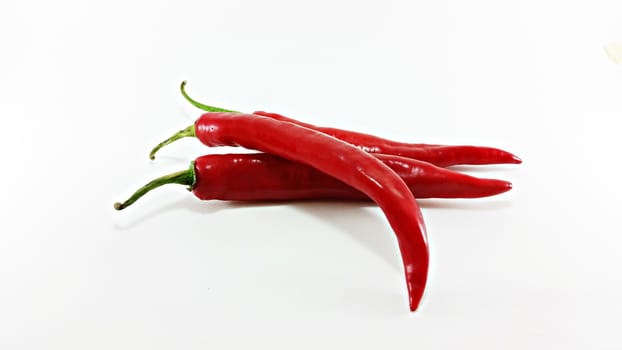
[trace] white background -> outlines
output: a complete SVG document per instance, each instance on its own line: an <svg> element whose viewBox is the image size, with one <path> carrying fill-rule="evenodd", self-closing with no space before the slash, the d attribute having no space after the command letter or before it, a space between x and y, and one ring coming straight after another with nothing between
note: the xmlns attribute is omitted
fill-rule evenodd
<svg viewBox="0 0 622 350"><path fill-rule="evenodd" d="M621 349L622 285L620 178L622 68L608 59L602 47L622 40L620 1L315 1L301 4L291 1L58 1L1 1L0 6L0 150L0 349L81 349L328 348L523 349L528 348ZM190 138L167 147L153 163L146 156L153 145L191 122L201 113L182 100L177 86L187 78L189 92L200 101L247 112L259 109L279 112L315 124L347 128L411 142L488 145L507 149L525 160L521 166L459 167L476 176L501 178L514 182L514 190L493 198L473 200L420 200L431 243L431 273L425 298L418 312L410 314L396 240L380 210L370 204L316 203L249 205L199 201L180 186L161 187L121 213L111 207L153 177L186 168L189 161L206 152L244 151L229 149L208 150Z"/></svg>

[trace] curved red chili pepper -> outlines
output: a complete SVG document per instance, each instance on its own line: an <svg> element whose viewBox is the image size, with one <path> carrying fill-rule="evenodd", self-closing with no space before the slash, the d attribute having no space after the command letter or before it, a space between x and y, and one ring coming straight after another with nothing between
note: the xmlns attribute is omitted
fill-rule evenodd
<svg viewBox="0 0 622 350"><path fill-rule="evenodd" d="M421 211L410 189L396 173L372 155L352 145L320 132L291 123L254 115L234 113L214 112L203 114L192 126L184 130L187 136L195 136L207 146L240 146L273 154L294 161L306 164L339 180L364 193L379 205L396 234L403 261L411 311L416 310L424 293L428 273L429 257L426 231ZM170 139L159 145L156 149L179 137L179 132Z"/></svg>
<svg viewBox="0 0 622 350"><path fill-rule="evenodd" d="M368 152L396 155L425 161L443 167L455 165L515 164L519 164L523 161L512 153L496 148L480 146L457 145L457 146L399 142L378 137L373 135L335 128L321 127L283 116L279 114L260 111L255 111L254 114L292 123L325 133L354 145ZM181 85L181 92L185 99L198 108L210 112L238 112L207 105L194 100L185 91L185 80Z"/></svg>
<svg viewBox="0 0 622 350"><path fill-rule="evenodd" d="M267 201L321 199L342 200L370 200L365 194L332 177L302 163L290 161L274 155L265 153L251 153L247 154L211 154L198 157L187 170L164 176L151 182L140 189L125 202L114 204L118 210L124 209L148 192L160 186L171 183L185 185L201 200ZM472 198L490 196L508 191L512 188L512 184L503 180L478 178L408 158L389 155L376 154L375 156L397 173L405 182L416 198Z"/></svg>
<svg viewBox="0 0 622 350"><path fill-rule="evenodd" d="M280 157L265 153L241 154L209 155L200 157L195 160L196 183L192 188L193 193L200 199L207 200L262 201L324 199L353 200L370 200L365 194L328 175L302 163L290 161ZM511 183L495 179L482 179L435 166L428 163L392 155L377 155L379 159L397 173L404 181L416 198L473 198L493 195L505 192L512 188Z"/></svg>
<svg viewBox="0 0 622 350"><path fill-rule="evenodd" d="M404 143L390 140L368 134L328 127L321 127L305 123L274 113L257 111L252 114L273 118L278 120L292 122L302 126L322 132L352 144L370 153L378 153L389 154L422 160L443 167L457 165L515 164L520 164L522 160L509 152L496 148L480 146L459 145L455 146L443 145L421 144Z"/></svg>

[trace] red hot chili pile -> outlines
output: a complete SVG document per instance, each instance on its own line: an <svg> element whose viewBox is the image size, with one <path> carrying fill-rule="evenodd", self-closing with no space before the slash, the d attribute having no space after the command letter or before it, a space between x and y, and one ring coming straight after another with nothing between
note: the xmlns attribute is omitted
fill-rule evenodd
<svg viewBox="0 0 622 350"><path fill-rule="evenodd" d="M194 160L188 169L153 180L141 188L123 203L115 203L114 208L121 211L154 188L171 183L185 185L201 200L270 201L321 199L328 200L372 200L381 208L396 236L402 258L411 312L416 310L423 296L428 275L429 255L426 229L421 211L415 198L473 198L490 196L509 191L513 186L507 181L474 177L445 168L452 165L469 164L518 164L522 161L511 153L491 147L438 145L403 143L352 131L311 125L275 113L259 112L248 114L202 104L189 97L182 82L181 92L190 103L206 112L197 119L194 124L178 132L154 148L149 155L152 160L160 148L184 137L194 137L208 147L225 146L241 146L261 153L205 155Z"/></svg>

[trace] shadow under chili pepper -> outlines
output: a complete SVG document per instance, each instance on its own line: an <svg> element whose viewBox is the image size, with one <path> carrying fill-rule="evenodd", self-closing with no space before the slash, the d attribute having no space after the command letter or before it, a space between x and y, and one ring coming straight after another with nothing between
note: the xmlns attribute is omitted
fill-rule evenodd
<svg viewBox="0 0 622 350"><path fill-rule="evenodd" d="M475 199L419 199L418 202L422 209L438 209L471 210L475 211L490 210L496 210L509 208L512 206L512 202L508 200Z"/></svg>
<svg viewBox="0 0 622 350"><path fill-rule="evenodd" d="M231 206L228 202L220 201L200 201L193 197L186 197L180 200L168 203L137 217L126 224L115 223L115 228L122 230L129 230L165 213L185 210L205 214L212 214Z"/></svg>
<svg viewBox="0 0 622 350"><path fill-rule="evenodd" d="M312 199L308 200L286 201L225 201L223 205L217 210L256 207L264 207L285 206L305 213L319 220L329 223L349 236L386 262L397 271L402 271L403 267L399 255L399 251L390 226L379 216L371 215L363 209L368 208L377 208L376 204L371 201L340 201Z"/></svg>
<svg viewBox="0 0 622 350"><path fill-rule="evenodd" d="M487 165L454 165L452 166L448 166L447 169L458 172L465 173L488 173L493 171L497 173L500 172L508 172L514 171L511 166Z"/></svg>
<svg viewBox="0 0 622 350"><path fill-rule="evenodd" d="M340 231L346 234L391 266L395 271L402 271L403 267L399 255L398 246L391 228L381 216L371 215L363 209L368 208L378 208L373 202L355 202L315 201L310 201L306 202L299 202L292 207L324 222L329 223Z"/></svg>
<svg viewBox="0 0 622 350"><path fill-rule="evenodd" d="M323 221L331 224L358 242L386 262L398 272L403 268L399 259L398 249L390 228L379 216L371 215L362 209L367 208L375 208L376 206L372 201L324 201L320 200L294 201L200 201L188 196L180 200L168 203L146 213L125 224L115 223L115 228L122 230L129 230L165 213L184 210L202 214L213 214L223 210L253 207L262 207L285 206L301 211Z"/></svg>
<svg viewBox="0 0 622 350"><path fill-rule="evenodd" d="M300 201L262 201L254 202L250 201L228 202L230 207L240 207L286 206L305 213L319 220L329 223L352 238L374 254L379 257L397 271L402 271L403 267L400 259L397 243L390 227L380 216L371 215L363 209L368 208L377 208L376 204L371 201L343 201L321 200L302 200Z"/></svg>

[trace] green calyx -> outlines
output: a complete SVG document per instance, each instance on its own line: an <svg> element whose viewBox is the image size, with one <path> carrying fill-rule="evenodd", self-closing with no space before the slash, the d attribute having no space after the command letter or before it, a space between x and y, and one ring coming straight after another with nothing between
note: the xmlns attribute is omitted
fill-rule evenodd
<svg viewBox="0 0 622 350"><path fill-rule="evenodd" d="M188 169L160 177L151 181L136 191L132 196L122 203L118 202L114 203L114 208L117 210L121 210L129 206L147 193L156 188L166 184L179 184L188 186L188 190L192 191L196 182L196 174L194 168L194 160Z"/></svg>

